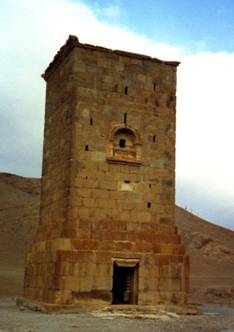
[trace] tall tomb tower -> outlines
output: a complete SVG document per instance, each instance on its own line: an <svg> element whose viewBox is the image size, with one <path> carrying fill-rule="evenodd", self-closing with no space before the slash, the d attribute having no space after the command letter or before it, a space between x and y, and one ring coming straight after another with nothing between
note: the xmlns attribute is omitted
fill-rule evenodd
<svg viewBox="0 0 234 332"><path fill-rule="evenodd" d="M78 37L70 36L48 67L43 76L47 84L40 219L34 244L27 256L24 295L26 299L50 305L65 306L87 303L108 304L133 304L146 305L169 304L185 304L188 287L189 271L189 263L175 225L175 143L176 121L176 72L179 62L163 61L148 56L79 43Z"/></svg>

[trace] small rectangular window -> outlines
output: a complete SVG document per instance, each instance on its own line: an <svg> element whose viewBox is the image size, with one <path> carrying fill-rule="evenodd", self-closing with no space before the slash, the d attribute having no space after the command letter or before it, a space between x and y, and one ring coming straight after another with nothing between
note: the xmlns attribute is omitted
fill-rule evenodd
<svg viewBox="0 0 234 332"><path fill-rule="evenodd" d="M124 116L124 123L127 124L127 113L125 113Z"/></svg>
<svg viewBox="0 0 234 332"><path fill-rule="evenodd" d="M119 147L124 148L126 147L126 140L124 139L120 139L119 142Z"/></svg>

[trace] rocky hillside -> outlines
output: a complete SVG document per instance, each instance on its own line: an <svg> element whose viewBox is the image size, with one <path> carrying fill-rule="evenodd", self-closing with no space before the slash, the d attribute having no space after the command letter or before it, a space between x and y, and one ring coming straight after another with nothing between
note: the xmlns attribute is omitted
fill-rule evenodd
<svg viewBox="0 0 234 332"><path fill-rule="evenodd" d="M176 207L176 220L179 231L187 248L187 252L190 256L191 264L191 289L190 300L196 302L234 302L234 232L230 230L214 225L198 217L179 207ZM0 173L0 295L19 295L22 289L23 277L23 268L24 256L28 246L33 239L33 235L37 226L39 213L40 187L40 179L27 178L5 173Z"/></svg>
<svg viewBox="0 0 234 332"><path fill-rule="evenodd" d="M176 213L176 221L188 254L190 256L191 276L190 282L191 294L190 299L196 302L213 302L222 303L229 302L234 303L234 232L228 229L215 225L196 216L177 206Z"/></svg>

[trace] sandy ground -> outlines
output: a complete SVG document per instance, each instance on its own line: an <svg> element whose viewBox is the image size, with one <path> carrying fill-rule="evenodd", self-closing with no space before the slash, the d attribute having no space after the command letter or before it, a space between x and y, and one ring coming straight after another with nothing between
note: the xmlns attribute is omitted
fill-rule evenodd
<svg viewBox="0 0 234 332"><path fill-rule="evenodd" d="M221 331L234 332L234 307L207 305L199 308L200 315L192 316L181 316L165 314L151 319L147 319L127 318L96 314L96 316L91 314L47 314L25 310L20 310L15 304L14 299L10 298L0 299L0 332L73 332L77 331L82 332L115 332L119 331L124 332L141 332L164 331L179 332L183 331L187 332L192 331L223 332Z"/></svg>

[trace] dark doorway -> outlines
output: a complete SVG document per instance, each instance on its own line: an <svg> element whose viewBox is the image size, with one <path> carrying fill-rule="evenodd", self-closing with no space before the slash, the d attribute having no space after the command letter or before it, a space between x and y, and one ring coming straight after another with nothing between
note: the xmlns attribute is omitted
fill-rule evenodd
<svg viewBox="0 0 234 332"><path fill-rule="evenodd" d="M115 263L114 262L113 271L113 286L112 293L113 295L112 300L112 304L137 304L137 297L138 277L137 273L138 271L137 266L133 267L125 267L119 266Z"/></svg>

